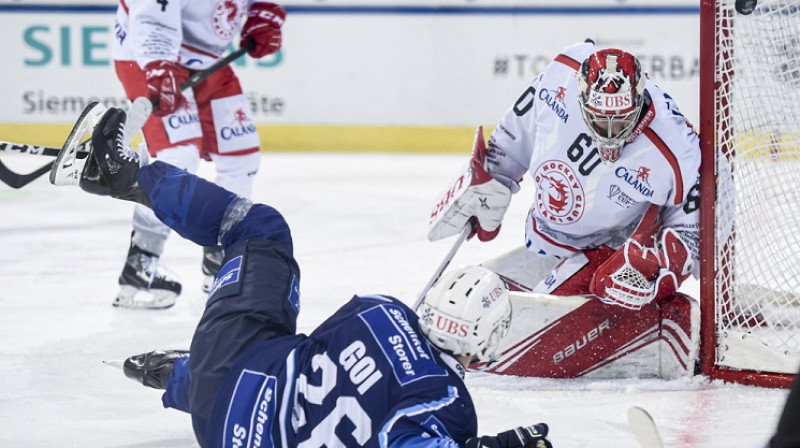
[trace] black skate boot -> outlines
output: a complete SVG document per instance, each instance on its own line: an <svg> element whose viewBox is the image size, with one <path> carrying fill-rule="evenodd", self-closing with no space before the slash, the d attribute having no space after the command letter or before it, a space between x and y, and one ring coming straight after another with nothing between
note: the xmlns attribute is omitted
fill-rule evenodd
<svg viewBox="0 0 800 448"><path fill-rule="evenodd" d="M212 287L215 277L220 270L223 257L222 247L220 246L203 247L203 255L202 270L204 277L202 287L203 293L208 293Z"/></svg>
<svg viewBox="0 0 800 448"><path fill-rule="evenodd" d="M189 352L184 350L157 350L154 351L129 357L123 364L123 371L126 377L133 379L136 382L155 389L165 390L168 379L174 368L174 363L176 359L189 358Z"/></svg>
<svg viewBox="0 0 800 448"><path fill-rule="evenodd" d="M181 292L182 288L180 283L159 270L159 256L143 250L131 242L126 262L118 281L120 290L115 299L113 305L117 307L130 308L161 309L173 306L177 297Z"/></svg>
<svg viewBox="0 0 800 448"><path fill-rule="evenodd" d="M147 195L138 185L136 179L140 164L140 155L125 144L124 127L127 116L124 110L117 108L110 108L104 114L92 134L92 149L81 175L79 185L85 192L127 200L143 204L149 207L151 203Z"/></svg>

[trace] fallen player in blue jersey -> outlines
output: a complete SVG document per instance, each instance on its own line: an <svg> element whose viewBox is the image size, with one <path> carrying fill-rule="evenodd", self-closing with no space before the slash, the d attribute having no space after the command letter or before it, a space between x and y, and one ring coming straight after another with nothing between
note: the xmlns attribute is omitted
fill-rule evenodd
<svg viewBox="0 0 800 448"><path fill-rule="evenodd" d="M395 298L380 295L355 296L308 336L295 333L299 307L299 268L293 257L291 232L281 213L267 205L254 203L191 174L159 161L142 165L139 155L126 146L123 128L127 113L114 107L107 111L93 133L93 149L81 174L80 185L85 191L149 205L160 219L178 233L202 246L223 245L225 257L188 351L155 351L128 358L124 367L126 375L149 387L164 389L163 404L190 413L198 442L204 447L475 447L549 447L546 423L518 427L493 436L477 436L477 413L463 381L466 365L491 361L508 329L512 313L507 288L497 275L479 266L457 270L441 279L419 306L419 314Z"/></svg>

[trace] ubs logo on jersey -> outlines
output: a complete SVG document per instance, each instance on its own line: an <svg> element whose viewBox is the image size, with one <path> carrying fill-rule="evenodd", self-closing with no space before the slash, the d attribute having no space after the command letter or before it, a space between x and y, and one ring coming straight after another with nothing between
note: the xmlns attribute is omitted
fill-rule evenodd
<svg viewBox="0 0 800 448"><path fill-rule="evenodd" d="M585 209L585 194L576 174L570 166L563 161L551 160L545 162L537 168L533 175L535 181L537 185L536 202L537 209L541 216L552 222L560 224L571 223L580 219Z"/></svg>
<svg viewBox="0 0 800 448"><path fill-rule="evenodd" d="M239 28L241 17L242 6L241 1L235 0L219 0L215 6L211 20L213 29L218 37L225 40L231 39L235 33Z"/></svg>
<svg viewBox="0 0 800 448"><path fill-rule="evenodd" d="M223 140L230 140L237 137L241 137L252 134L257 132L256 128L252 121L244 110L240 108L235 111L234 114L233 124L229 126L223 126L220 130L220 135Z"/></svg>
<svg viewBox="0 0 800 448"><path fill-rule="evenodd" d="M649 183L650 168L642 166L635 170L632 170L624 166L620 166L615 171L615 175L631 186L638 192L644 196L649 198L653 196L654 192Z"/></svg>
<svg viewBox="0 0 800 448"><path fill-rule="evenodd" d="M555 115L565 123L568 121L569 115L566 111L564 100L566 92L566 87L559 87L553 90L543 89L539 89L539 97L555 114Z"/></svg>

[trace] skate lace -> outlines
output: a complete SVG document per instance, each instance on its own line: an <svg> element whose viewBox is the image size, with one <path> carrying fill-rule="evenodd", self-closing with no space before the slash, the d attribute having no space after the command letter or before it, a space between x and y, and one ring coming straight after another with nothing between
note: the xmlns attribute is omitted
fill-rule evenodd
<svg viewBox="0 0 800 448"><path fill-rule="evenodd" d="M147 274L149 286L158 278L168 279L171 277L159 268L159 257L145 254L140 254L140 261L142 270Z"/></svg>
<svg viewBox="0 0 800 448"><path fill-rule="evenodd" d="M125 122L121 121L118 125L118 130L115 141L116 156L122 161L139 164L139 155L128 145L126 143L128 139L125 134Z"/></svg>

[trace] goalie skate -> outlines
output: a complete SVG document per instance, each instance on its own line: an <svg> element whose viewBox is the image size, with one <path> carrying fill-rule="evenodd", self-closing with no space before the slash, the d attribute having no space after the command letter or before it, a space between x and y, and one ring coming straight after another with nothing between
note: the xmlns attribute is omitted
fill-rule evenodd
<svg viewBox="0 0 800 448"><path fill-rule="evenodd" d="M112 305L116 307L138 309L161 309L168 308L174 305L178 296L181 292L181 284L162 271L159 265L159 257L143 250L131 243L126 263L119 278L120 289Z"/></svg>

